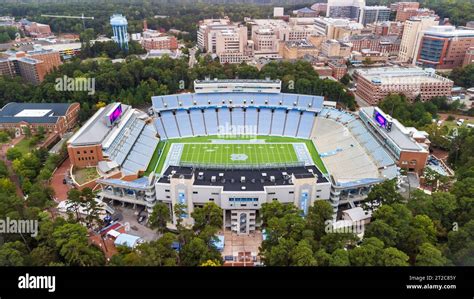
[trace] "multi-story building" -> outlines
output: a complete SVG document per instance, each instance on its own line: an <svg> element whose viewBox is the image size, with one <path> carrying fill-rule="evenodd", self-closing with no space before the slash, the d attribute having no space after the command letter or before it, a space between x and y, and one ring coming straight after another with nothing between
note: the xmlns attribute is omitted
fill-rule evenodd
<svg viewBox="0 0 474 299"><path fill-rule="evenodd" d="M221 30L216 33L216 53L219 58L221 63L240 63L244 61L249 61L253 56L253 43L248 44L247 37L247 28L244 26L240 26L232 29L225 30Z"/></svg>
<svg viewBox="0 0 474 299"><path fill-rule="evenodd" d="M420 7L420 3L416 2L412 2L407 1L403 2L400 2L392 3L390 6L391 11L398 11L406 9L417 9Z"/></svg>
<svg viewBox="0 0 474 299"><path fill-rule="evenodd" d="M402 11L397 11L397 14L396 21L403 22L413 17L429 16L433 16L438 19L439 18L435 12L433 10L425 8L421 8L419 9L406 9Z"/></svg>
<svg viewBox="0 0 474 299"><path fill-rule="evenodd" d="M403 33L404 23L400 22L395 22L385 21L387 22L382 22L371 24L367 24L366 28L370 30L373 34L380 36L393 36L391 35L397 36L401 38Z"/></svg>
<svg viewBox="0 0 474 299"><path fill-rule="evenodd" d="M390 10L388 7L384 6L366 6L362 8L361 9L361 14L359 20L359 22L365 26L368 24L372 24L372 23L388 21L390 17Z"/></svg>
<svg viewBox="0 0 474 299"><path fill-rule="evenodd" d="M361 9L365 6L365 0L328 0L326 16L334 18L346 18L355 20L359 20L360 16Z"/></svg>
<svg viewBox="0 0 474 299"><path fill-rule="evenodd" d="M309 7L313 10L318 12L318 15L325 15L327 12L327 3L316 3Z"/></svg>
<svg viewBox="0 0 474 299"><path fill-rule="evenodd" d="M292 60L299 59L307 55L316 56L319 52L318 48L314 45L308 40L303 40L299 41L293 41L281 42L282 44L280 48L280 54L283 59L287 59Z"/></svg>
<svg viewBox="0 0 474 299"><path fill-rule="evenodd" d="M32 133L36 133L39 127L43 127L46 134L51 136L46 140L54 141L57 137L61 137L65 133L73 129L77 123L80 107L79 103L18 103L12 102L4 106L0 111L0 129L5 130L14 130L16 136L24 135L27 127Z"/></svg>
<svg viewBox="0 0 474 299"><path fill-rule="evenodd" d="M373 135L396 160L398 167L421 174L423 173L429 154L429 141L426 135L412 127L405 127L397 120L386 114L379 107L362 107L359 111L359 118L363 121L367 128Z"/></svg>
<svg viewBox="0 0 474 299"><path fill-rule="evenodd" d="M67 141L67 148L71 164L76 167L100 166L101 169L110 168L103 165L112 162L112 168L117 171L121 173L121 177L127 177L136 178L139 171L145 171L158 142L154 129L147 122L147 114L124 104L118 103L112 103L100 109ZM102 173L112 171L111 170L102 170Z"/></svg>
<svg viewBox="0 0 474 299"><path fill-rule="evenodd" d="M471 47L466 51L465 56L463 62L462 67L464 67L470 64L474 63L474 47Z"/></svg>
<svg viewBox="0 0 474 299"><path fill-rule="evenodd" d="M418 54L418 46L420 42L423 35L423 31L430 27L435 26L439 23L435 17L428 17L416 17L406 21L404 27L402 38L400 45L400 51L398 56L398 60L402 62L411 63L415 61Z"/></svg>
<svg viewBox="0 0 474 299"><path fill-rule="evenodd" d="M147 30L144 31L140 40L142 47L148 51L153 50L176 50L178 47L178 42L176 37L167 35L154 30Z"/></svg>
<svg viewBox="0 0 474 299"><path fill-rule="evenodd" d="M44 80L45 75L61 65L61 59L58 51L44 49L40 47L35 47L35 50L26 52L21 51L17 52L11 51L7 51L0 60L0 73L12 77L18 75L22 77L27 82L34 84L38 84Z"/></svg>
<svg viewBox="0 0 474 299"><path fill-rule="evenodd" d="M337 60L329 60L327 64L330 68L332 71L331 76L335 78L337 80L339 80L348 72L347 65Z"/></svg>
<svg viewBox="0 0 474 299"><path fill-rule="evenodd" d="M43 38L51 36L52 34L51 30L49 25L29 21L24 19L24 20L19 21L22 23L24 30L27 35L32 37L35 38Z"/></svg>
<svg viewBox="0 0 474 299"><path fill-rule="evenodd" d="M391 93L399 93L403 94L410 100L414 100L418 98L422 101L429 101L431 98L439 96L450 96L453 85L453 81L435 74L434 69L423 69L416 67L409 67L405 68L395 67L359 69L354 72L354 78L357 84L356 94L371 105L375 105Z"/></svg>
<svg viewBox="0 0 474 299"><path fill-rule="evenodd" d="M115 14L111 16L110 20L110 24L112 27L113 35L112 39L124 50L128 50L128 47L129 37L127 29L128 28L128 24L127 20L123 15L119 14Z"/></svg>
<svg viewBox="0 0 474 299"><path fill-rule="evenodd" d="M469 48L474 47L474 30L461 30L457 29L453 26L434 26L425 31L421 40L418 53L417 64L425 67L429 67L437 69L451 69L462 66L466 53Z"/></svg>
<svg viewBox="0 0 474 299"><path fill-rule="evenodd" d="M388 55L385 53L368 49L363 49L359 51L354 51L352 52L351 61L353 64L358 64L366 62L364 61L369 61L373 63L380 63L385 64L388 60Z"/></svg>
<svg viewBox="0 0 474 299"><path fill-rule="evenodd" d="M352 51L356 51L360 52L364 49L368 49L374 51L380 52L389 55L397 55L400 48L400 44L401 40L396 36L388 36L366 35L354 35L349 38L348 43L352 44Z"/></svg>
<svg viewBox="0 0 474 299"><path fill-rule="evenodd" d="M346 40L352 35L361 34L364 27L363 25L357 22L346 19L322 18L317 18L313 21L315 26L318 33L325 36L329 39Z"/></svg>
<svg viewBox="0 0 474 299"><path fill-rule="evenodd" d="M197 44L201 51L209 53L216 53L216 35L218 31L225 30L230 30L234 29L238 26L234 24L227 18L222 19L206 19L199 22L199 28L197 32Z"/></svg>
<svg viewBox="0 0 474 299"><path fill-rule="evenodd" d="M326 40L321 46L321 54L322 54L330 58L333 57L341 57L346 59L350 57L351 53L351 46L350 44L335 40L331 39L333 40Z"/></svg>
<svg viewBox="0 0 474 299"><path fill-rule="evenodd" d="M296 10L293 11L293 15L294 15L297 17L315 17L319 16L320 12L307 7L306 7Z"/></svg>

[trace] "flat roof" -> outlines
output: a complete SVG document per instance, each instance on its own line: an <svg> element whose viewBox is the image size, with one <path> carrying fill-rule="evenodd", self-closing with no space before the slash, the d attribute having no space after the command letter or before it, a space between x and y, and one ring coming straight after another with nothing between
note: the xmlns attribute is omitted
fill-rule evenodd
<svg viewBox="0 0 474 299"><path fill-rule="evenodd" d="M37 109L39 110L31 109L25 109L13 116L16 117L42 117L52 111L49 109Z"/></svg>
<svg viewBox="0 0 474 299"><path fill-rule="evenodd" d="M293 185L292 178L292 174L296 179L311 178L317 178L317 183L324 183L329 182L322 174L316 166L294 167L267 169L232 170L220 169L202 169L198 168L194 169L189 167L170 166L158 180L159 183L169 183L169 174L174 178L184 177L190 180L194 174L193 186L219 186L223 187L223 191L238 191L242 192L249 191L264 191L264 187L269 186L278 186ZM244 181L241 180L244 176Z"/></svg>
<svg viewBox="0 0 474 299"><path fill-rule="evenodd" d="M30 123L56 123L58 118L66 115L67 112L72 103L24 103L10 102L0 109L0 123L18 123L23 121Z"/></svg>
<svg viewBox="0 0 474 299"><path fill-rule="evenodd" d="M393 124L390 132L380 129L379 132L388 137L402 149L406 150L415 151L425 151L414 139L409 136L409 130L402 125L398 120L392 119ZM375 121L372 116L374 111L375 107L371 106L372 107L361 107L360 111L366 114L368 118L375 127L379 127ZM385 115L381 110L377 108L377 110Z"/></svg>
<svg viewBox="0 0 474 299"><path fill-rule="evenodd" d="M116 128L116 126L109 127L106 123L105 117L108 112L113 108L115 103L112 103L100 109L82 126L80 130L75 133L68 142L69 144L78 146L85 145L100 144L107 137L110 132ZM131 112L129 105L122 104L122 112L123 110L122 118L119 123L125 119L127 113Z"/></svg>

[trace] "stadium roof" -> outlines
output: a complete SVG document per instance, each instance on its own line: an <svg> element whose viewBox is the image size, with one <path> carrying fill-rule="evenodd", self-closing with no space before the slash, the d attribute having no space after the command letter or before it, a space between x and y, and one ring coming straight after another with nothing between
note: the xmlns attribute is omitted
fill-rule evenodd
<svg viewBox="0 0 474 299"><path fill-rule="evenodd" d="M399 147L404 150L413 151L424 151L425 149L410 136L410 130L406 128L396 119L392 119L393 123L392 128L390 132L385 130L379 130L380 133L386 136L392 140ZM362 107L359 112L367 115L369 120L373 123L374 126L378 127L378 125L372 117L375 107ZM380 109L376 108L381 112L384 113Z"/></svg>
<svg viewBox="0 0 474 299"><path fill-rule="evenodd" d="M76 145L87 145L98 144L102 142L115 127L115 126L110 127L106 125L105 117L108 112L113 108L115 103L112 103L100 109L82 126L80 130L75 133L68 142L69 144ZM130 110L128 105L122 104L122 119L120 123L127 117L127 113L131 113L134 112Z"/></svg>
<svg viewBox="0 0 474 299"><path fill-rule="evenodd" d="M0 111L0 123L17 123L21 122L34 123L56 123L59 117L66 115L67 111L72 104L70 103L22 103L10 102L3 107Z"/></svg>

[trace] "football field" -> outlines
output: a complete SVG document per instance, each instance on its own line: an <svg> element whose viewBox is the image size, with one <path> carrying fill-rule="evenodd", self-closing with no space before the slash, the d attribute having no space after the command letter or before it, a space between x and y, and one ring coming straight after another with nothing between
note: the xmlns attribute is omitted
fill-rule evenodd
<svg viewBox="0 0 474 299"><path fill-rule="evenodd" d="M203 164L232 165L256 165L290 163L298 162L298 158L293 146L293 144L286 143L254 144L249 143L235 144L211 144L213 143L203 144L196 143L194 144L185 144L182 152L181 159L182 163L190 164L194 163Z"/></svg>

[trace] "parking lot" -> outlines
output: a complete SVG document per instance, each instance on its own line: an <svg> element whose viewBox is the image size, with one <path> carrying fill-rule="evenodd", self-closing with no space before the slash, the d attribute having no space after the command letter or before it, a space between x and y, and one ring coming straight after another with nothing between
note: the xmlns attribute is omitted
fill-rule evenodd
<svg viewBox="0 0 474 299"><path fill-rule="evenodd" d="M146 241L153 241L159 238L160 235L155 231L146 226L148 220L147 218L141 223L138 222L138 214L141 208L133 209L133 205L126 204L123 207L121 203L115 202L117 203L113 205L110 203L107 204L115 210L115 213L112 218L119 221L126 226L130 228L127 233L138 236L142 238Z"/></svg>

